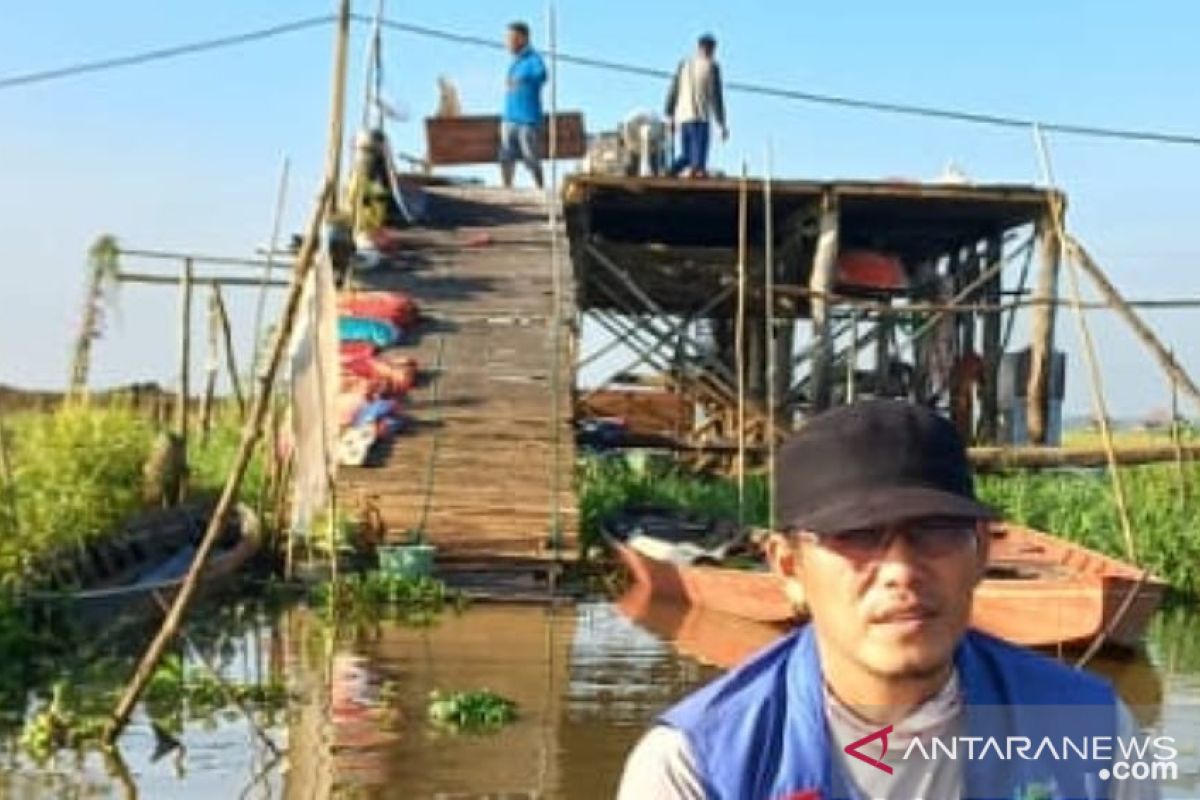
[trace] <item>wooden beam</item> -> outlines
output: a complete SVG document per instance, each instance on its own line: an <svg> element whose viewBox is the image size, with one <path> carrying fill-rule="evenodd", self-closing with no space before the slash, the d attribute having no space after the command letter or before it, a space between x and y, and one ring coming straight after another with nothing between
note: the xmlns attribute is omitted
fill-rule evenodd
<svg viewBox="0 0 1200 800"><path fill-rule="evenodd" d="M968 450L971 463L979 471L995 471L1009 469L1028 469L1072 467L1077 468L1102 468L1108 465L1106 451L1100 447L1068 447L1064 448L1050 447L975 447ZM1116 463L1124 465L1138 465L1174 462L1180 454L1192 459L1200 457L1200 444L1185 445L1178 449L1172 442L1168 444L1131 447L1123 446L1114 451Z"/></svg>
<svg viewBox="0 0 1200 800"><path fill-rule="evenodd" d="M823 200L817 244L808 286L814 293L811 299L811 327L814 346L811 370L813 391L811 397L813 410L818 411L829 407L832 397L832 367L834 346L830 328L829 304L824 295L833 291L836 263L839 246L839 213L836 201L832 194L826 194Z"/></svg>
<svg viewBox="0 0 1200 800"><path fill-rule="evenodd" d="M1154 333L1128 304L1087 251L1074 237L1069 237L1067 243L1070 253L1082 269L1087 273L1111 307L1115 310L1128 322L1136 336L1143 342L1173 382L1187 393L1194 403L1200 406L1200 390L1191 377L1179 364L1169 349L1164 346Z"/></svg>
<svg viewBox="0 0 1200 800"><path fill-rule="evenodd" d="M180 283L179 374L179 391L176 409L176 431L181 441L184 463L187 463L189 417L191 329L191 319L193 284L193 262L189 259L184 259Z"/></svg>
<svg viewBox="0 0 1200 800"><path fill-rule="evenodd" d="M1056 305L1047 303L1033 308L1030 353L1030 365L1027 390L1027 423L1030 443L1037 445L1046 442L1051 362L1054 350ZM1052 219L1044 218L1039 225L1038 236L1041 253L1041 261L1035 298L1043 301L1057 298L1062 247Z"/></svg>
<svg viewBox="0 0 1200 800"><path fill-rule="evenodd" d="M284 288L289 286L288 281L276 280L265 281L261 279L231 276L194 275L192 279L193 285L217 285L233 287L261 288L259 287ZM118 283L177 286L182 280L177 276L159 275L148 273L137 273L122 271L114 278Z"/></svg>
<svg viewBox="0 0 1200 800"><path fill-rule="evenodd" d="M980 392L980 416L978 430L978 439L982 444L992 445L997 441L999 425L999 406L998 383L1000 362L1002 357L1002 322L1000 309L984 313L982 337L984 372ZM984 285L984 301L990 305L998 305L1002 290L1002 275L998 273ZM988 239L985 252L985 264L999 263L1002 258L1002 236L996 235Z"/></svg>

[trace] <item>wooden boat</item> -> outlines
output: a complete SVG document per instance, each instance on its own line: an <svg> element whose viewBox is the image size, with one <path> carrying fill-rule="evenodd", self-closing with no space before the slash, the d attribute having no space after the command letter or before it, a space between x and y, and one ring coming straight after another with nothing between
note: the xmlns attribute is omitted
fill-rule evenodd
<svg viewBox="0 0 1200 800"><path fill-rule="evenodd" d="M76 620L109 619L117 615L151 613L170 603L180 588L207 527L212 507L194 505L149 513L137 518L119 534L71 553L48 557L40 566L45 577L24 594L34 604L55 609L67 609ZM261 533L258 518L248 507L239 505L228 521L209 558L203 577L203 585L207 590L236 574L259 551Z"/></svg>
<svg viewBox="0 0 1200 800"><path fill-rule="evenodd" d="M1139 643L1164 594L1165 583L1150 575L1138 586L1141 569L1053 536L1006 522L993 527L993 541L988 571L975 594L971 624L977 628L1014 643L1032 647L1085 647L1108 628L1131 592L1137 592L1104 643L1129 648ZM782 583L761 564L757 569L740 569L714 564L685 564L648 554L610 527L604 534L635 583L649 587L655 598L702 607L757 622L776 624L802 621L803 615L784 591Z"/></svg>

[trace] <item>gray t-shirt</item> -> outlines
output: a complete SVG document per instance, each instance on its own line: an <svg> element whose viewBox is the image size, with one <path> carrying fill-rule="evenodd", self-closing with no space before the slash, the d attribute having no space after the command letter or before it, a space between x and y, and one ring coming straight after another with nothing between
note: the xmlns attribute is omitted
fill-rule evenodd
<svg viewBox="0 0 1200 800"><path fill-rule="evenodd" d="M825 688L826 720L840 769L863 796L878 800L943 800L962 796L963 786L959 762L943 759L923 761L915 756L902 758L914 736L950 738L962 732L964 705L957 674L953 674L940 691L897 724L888 738L888 752L881 759L894 769L891 775L844 753L844 747L873 733L880 726L860 718ZM628 757L617 796L618 800L706 800L699 769L685 736L677 729L659 725L647 732ZM1160 792L1152 781L1114 780L1113 800L1157 800ZM1132 735L1137 725L1123 703L1120 708L1121 735Z"/></svg>

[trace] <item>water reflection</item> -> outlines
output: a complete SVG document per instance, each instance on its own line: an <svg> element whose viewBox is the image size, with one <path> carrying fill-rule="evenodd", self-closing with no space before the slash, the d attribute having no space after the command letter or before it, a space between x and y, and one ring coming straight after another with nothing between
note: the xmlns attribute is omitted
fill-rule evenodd
<svg viewBox="0 0 1200 800"><path fill-rule="evenodd" d="M626 753L654 716L678 698L778 636L781 630L697 610L662 606L634 592L615 604L597 603L562 609L479 605L460 615L448 614L430 628L416 628L381 622L353 630L335 630L307 608L291 608L272 619L263 634L238 641L242 659L273 674L285 676L293 695L286 714L269 732L287 751L282 763L273 763L246 723L233 715L210 728L186 726L182 760L149 763L154 740L143 717L124 740L125 773L97 757L61 757L50 770L38 770L15 754L11 739L0 754L0 797L132 797L135 789L141 797L374 798L536 797L581 800L612 797ZM1142 721L1192 743L1200 739L1200 654L1193 612L1163 612L1154 623L1147 652L1099 661L1093 667L1111 678ZM454 734L431 726L426 719L427 696L434 689L490 689L518 701L519 720L491 735ZM1183 779L1167 797L1197 796L1195 752L1182 755Z"/></svg>

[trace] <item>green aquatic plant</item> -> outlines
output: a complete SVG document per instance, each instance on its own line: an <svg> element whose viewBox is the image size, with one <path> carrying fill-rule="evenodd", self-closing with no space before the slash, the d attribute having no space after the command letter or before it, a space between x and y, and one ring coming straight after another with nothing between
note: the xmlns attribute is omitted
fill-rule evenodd
<svg viewBox="0 0 1200 800"><path fill-rule="evenodd" d="M579 464L577 474L581 531L581 546L584 552L601 543L601 523L610 515L630 505L652 505L685 510L714 519L738 520L738 491L736 482L727 478L689 473L669 462L652 460L639 467L625 459L602 457L585 457ZM744 518L747 524L761 526L767 524L769 517L767 483L761 476L751 476L747 479Z"/></svg>
<svg viewBox="0 0 1200 800"><path fill-rule="evenodd" d="M438 616L447 610L460 611L466 606L466 599L462 594L451 590L442 582L430 577L411 578L374 571L348 575L318 585L313 591L312 599L326 616L352 620L378 618L382 613L407 624L422 625L432 624Z"/></svg>
<svg viewBox="0 0 1200 800"><path fill-rule="evenodd" d="M488 690L484 690L444 692L437 690L431 692L428 713L430 720L438 725L458 730L477 731L493 730L515 721L517 717L517 703Z"/></svg>

